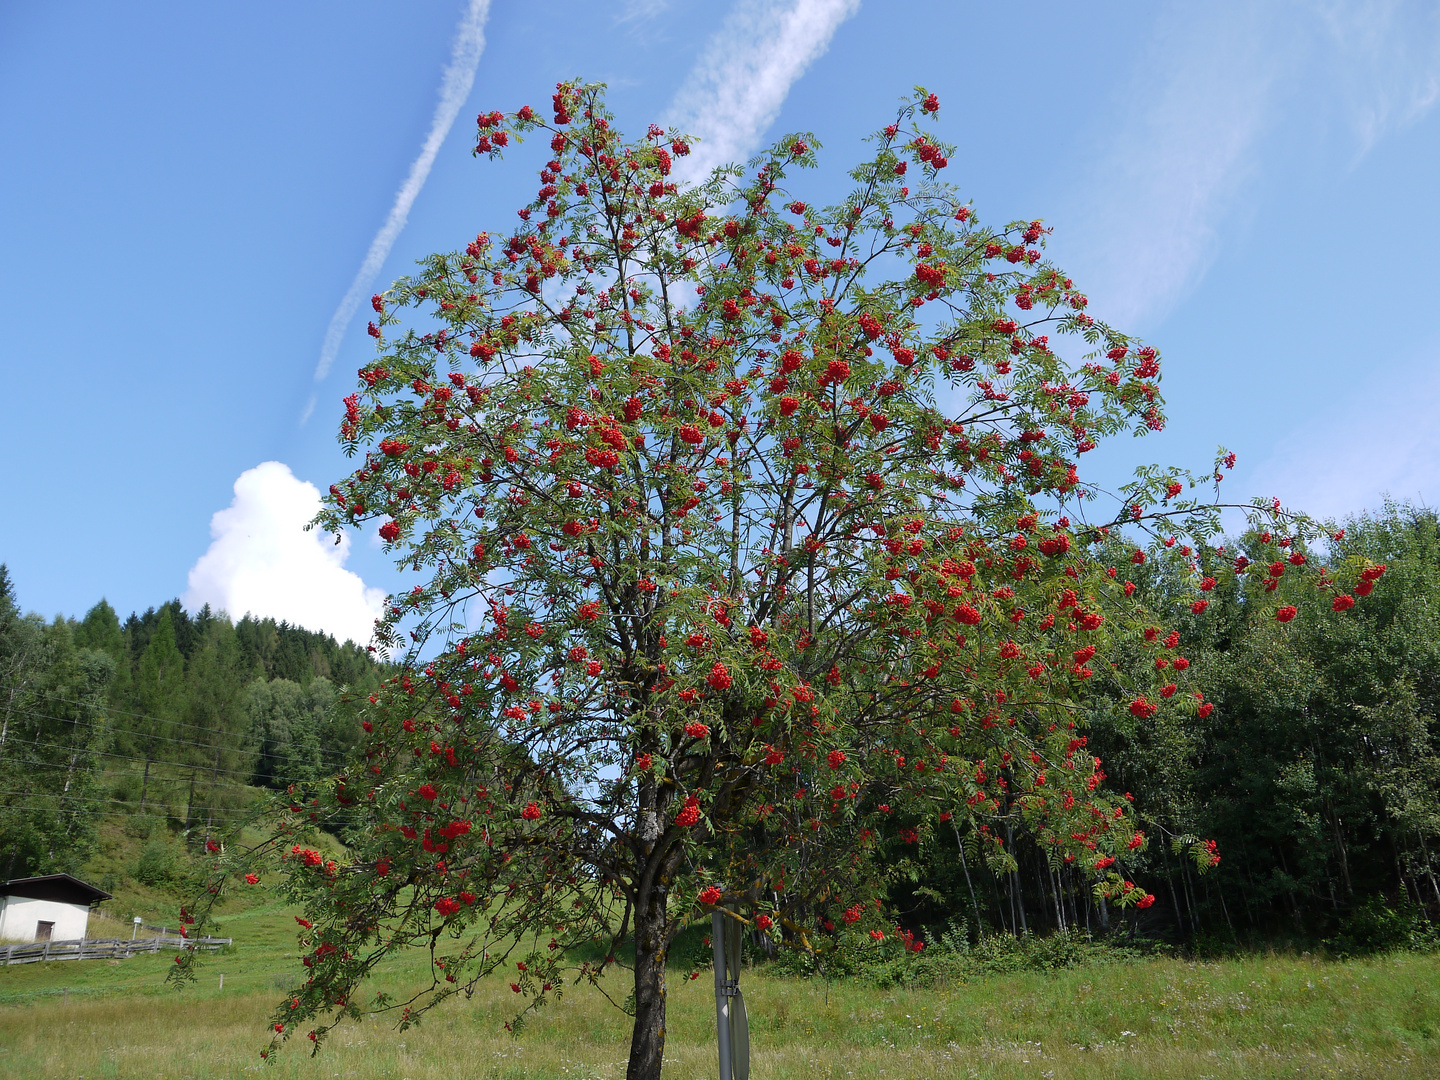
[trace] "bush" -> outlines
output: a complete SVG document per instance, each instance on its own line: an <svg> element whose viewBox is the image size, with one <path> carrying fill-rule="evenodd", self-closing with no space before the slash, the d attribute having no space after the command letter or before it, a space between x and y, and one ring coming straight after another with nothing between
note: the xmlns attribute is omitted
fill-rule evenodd
<svg viewBox="0 0 1440 1080"><path fill-rule="evenodd" d="M116 782L112 790L112 796L114 800L127 803L132 801L137 797L139 790L139 783L134 776L126 775Z"/></svg>
<svg viewBox="0 0 1440 1080"><path fill-rule="evenodd" d="M153 887L162 888L172 883L176 877L177 861L173 845L163 835L153 835L139 856L133 875L137 881Z"/></svg>
<svg viewBox="0 0 1440 1080"><path fill-rule="evenodd" d="M123 832L132 838L143 839L153 836L163 827L164 822L162 818L150 812L128 816L123 825Z"/></svg>
<svg viewBox="0 0 1440 1080"><path fill-rule="evenodd" d="M1424 917L1420 910L1407 904L1397 911L1389 907L1383 894L1372 897L1342 920L1339 933L1323 942L1328 949L1340 958L1366 954L1399 950L1435 948L1439 944L1433 927Z"/></svg>
<svg viewBox="0 0 1440 1080"><path fill-rule="evenodd" d="M1019 938L1006 934L984 935L972 946L963 922L951 924L941 937L918 952L906 951L895 937L878 944L863 935L844 935L834 951L821 959L797 949L784 949L766 968L773 975L845 977L860 978L882 989L897 986L953 983L991 975L1035 971L1050 971L1083 965L1131 962L1161 950L1154 946L1135 946L1095 940L1082 933L1058 933L1043 937L1029 934Z"/></svg>

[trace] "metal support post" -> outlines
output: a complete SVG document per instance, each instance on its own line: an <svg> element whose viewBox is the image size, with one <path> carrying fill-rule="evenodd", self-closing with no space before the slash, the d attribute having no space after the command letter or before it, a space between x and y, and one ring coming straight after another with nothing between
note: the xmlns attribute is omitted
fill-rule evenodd
<svg viewBox="0 0 1440 1080"><path fill-rule="evenodd" d="M731 1041L729 1027L729 1001L731 985L727 975L727 962L725 946L726 918L719 910L712 913L712 944L713 948L720 1080L732 1080Z"/></svg>

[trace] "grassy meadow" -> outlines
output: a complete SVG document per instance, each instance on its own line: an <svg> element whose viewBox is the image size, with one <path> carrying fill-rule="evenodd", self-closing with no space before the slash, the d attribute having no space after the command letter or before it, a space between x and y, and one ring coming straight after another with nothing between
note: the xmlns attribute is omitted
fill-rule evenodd
<svg viewBox="0 0 1440 1080"><path fill-rule="evenodd" d="M743 983L751 1017L753 1075L759 1080L965 1077L1103 1078L1440 1077L1440 955L1399 954L1349 962L1277 955L1199 963L1157 959L881 990L858 982L832 983L747 973ZM237 939L233 952L210 958L198 986L178 993L162 985L169 954L111 962L59 962L0 968L0 1076L8 1078L227 1078L261 1074L285 1078L384 1077L399 1080L451 1080L462 1077L584 1080L623 1076L629 1020L595 993L581 990L547 1011L516 1039L502 1029L515 1000L503 981L496 978L473 997L443 1006L420 1027L399 1035L384 1018L341 1027L315 1059L298 1042L268 1067L259 1060L267 1017L293 973L294 924L287 910L264 905L224 919L224 933ZM715 1075L713 993L708 974L690 983L677 972L671 984L666 1076L688 1079ZM381 979L398 990L412 964L404 961Z"/></svg>

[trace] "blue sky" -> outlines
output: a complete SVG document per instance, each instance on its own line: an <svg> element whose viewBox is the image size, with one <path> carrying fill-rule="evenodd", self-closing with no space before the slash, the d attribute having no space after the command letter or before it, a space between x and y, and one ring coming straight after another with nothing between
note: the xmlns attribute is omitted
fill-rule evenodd
<svg viewBox="0 0 1440 1080"><path fill-rule="evenodd" d="M336 339L334 369L316 381L327 329L373 247L379 289L429 251L453 248L482 228L506 227L534 184L520 156L500 167L471 160L467 146L476 111L545 103L557 78L605 80L624 127L683 119L721 156L741 156L786 130L816 131L836 173L916 82L940 94L944 136L961 145L949 171L987 221L1041 217L1055 229L1050 252L1092 297L1091 310L1161 348L1171 423L1165 434L1093 455L1112 473L1147 459L1205 468L1220 442L1240 453L1229 494L1275 496L1322 515L1377 507L1383 494L1434 501L1440 494L1440 332L1433 320L1431 253L1440 246L1440 4L1415 2L1038 5L858 0L625 0L615 3L490 1L111 5L60 1L0 6L0 344L0 424L8 451L0 468L0 549L27 609L80 615L103 594L123 613L178 596L360 634L381 592L399 581L368 536L336 548L296 529L321 491L348 468L333 439L341 399L370 350L363 313ZM446 86L457 119L426 173L414 163L444 127ZM414 197L391 246L374 244L404 190Z"/></svg>

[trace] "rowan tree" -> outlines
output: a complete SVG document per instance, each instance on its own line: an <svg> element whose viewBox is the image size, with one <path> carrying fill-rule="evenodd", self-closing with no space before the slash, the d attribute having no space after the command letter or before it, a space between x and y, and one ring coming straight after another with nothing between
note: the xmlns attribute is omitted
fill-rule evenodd
<svg viewBox="0 0 1440 1080"><path fill-rule="evenodd" d="M280 889L302 905L305 978L274 1016L275 1044L303 1030L318 1042L338 1015L396 1007L403 1025L494 971L510 971L519 1021L580 981L611 995L635 1016L628 1077L659 1077L664 1047L667 955L677 933L695 913L717 904L786 945L821 951L848 937L894 948L895 930L875 900L887 868L872 857L880 821L904 813L915 846L954 817L979 831L994 867L1012 862L1002 825L1021 821L1055 859L1086 867L1101 895L1122 906L1154 899L1119 872L1145 839L1085 748L1079 713L1094 671L1124 686L1128 711L1144 721L1161 709L1207 709L1180 668L1110 666L1119 651L1167 657L1177 642L1136 608L1129 583L1090 554L1093 545L1153 533L1132 560L1179 559L1198 614L1206 605L1195 553L1214 530L1214 498L1180 497L1195 478L1144 468L1116 511L1097 515L1076 462L1104 438L1163 426L1157 354L1089 316L1085 295L1044 257L1041 221L986 228L944 175L954 148L927 133L940 104L922 89L877 133L845 199L823 207L806 201L803 174L817 165L815 137L790 135L750 162L687 185L674 176L690 140L657 127L626 142L594 85L559 85L550 121L531 108L479 116L475 153L495 158L528 135L547 139L552 154L513 234L481 234L373 298L378 354L346 401L340 437L361 466L332 488L320 524L335 531L379 519L381 538L419 583L390 602L376 644L407 657L404 670L369 699L365 741L353 766L290 803L264 853L279 853ZM432 952L433 976L407 1000L362 1001L362 980L388 953L420 944ZM348 858L332 862L299 839L305 828L344 820ZM634 942L633 984L611 990L624 942ZM1199 842L1190 854L1203 869L1215 856Z"/></svg>

